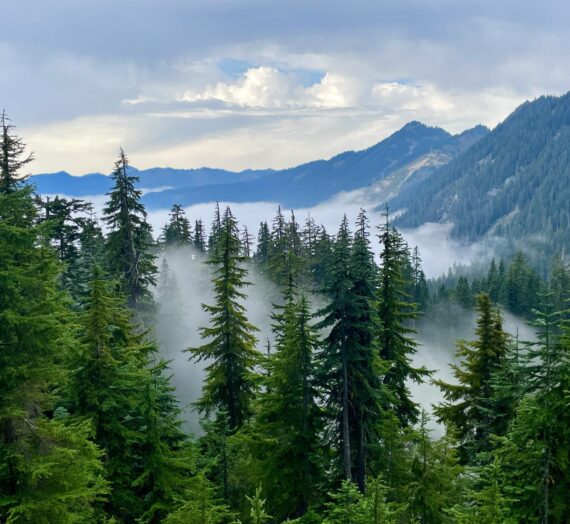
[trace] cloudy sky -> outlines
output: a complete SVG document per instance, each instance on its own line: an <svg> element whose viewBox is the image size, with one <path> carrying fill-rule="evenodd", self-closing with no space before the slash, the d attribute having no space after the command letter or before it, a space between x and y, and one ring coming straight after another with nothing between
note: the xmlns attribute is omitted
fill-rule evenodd
<svg viewBox="0 0 570 524"><path fill-rule="evenodd" d="M157 166L194 167L206 165L233 169L288 166L347 150L368 147L413 119L457 132L478 123L494 126L523 101L544 94L561 94L570 88L570 69L568 65L570 6L563 0L398 0L93 0L22 0L2 3L0 104L4 106L35 154L34 173L64 170L77 174L110 170L119 146L124 146L134 165L140 168Z"/></svg>

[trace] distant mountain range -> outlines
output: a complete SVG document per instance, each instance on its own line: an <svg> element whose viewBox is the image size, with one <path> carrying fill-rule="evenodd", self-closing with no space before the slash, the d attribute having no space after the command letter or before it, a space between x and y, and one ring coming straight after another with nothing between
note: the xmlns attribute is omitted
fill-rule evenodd
<svg viewBox="0 0 570 524"><path fill-rule="evenodd" d="M488 129L480 125L456 136L436 127L428 127L418 122L411 122L386 139L365 150L345 152L328 160L320 160L282 170L249 170L238 172L207 168L183 170L168 168L154 168L141 171L131 168L140 179L139 187L145 190L144 201L149 209L170 208L175 202L185 206L193 204L217 201L247 202L266 201L277 202L288 208L312 206L327 200L342 191L349 191L369 186L382 181L396 194L400 185L411 182L412 178L424 176L449 161L488 133ZM98 173L77 177L64 172L31 176L31 180L41 194L60 194L78 197L98 195L108 192L112 184L108 176Z"/></svg>
<svg viewBox="0 0 570 524"><path fill-rule="evenodd" d="M560 97L545 96L523 104L493 130L478 126L454 136L440 128L427 126L419 122L411 122L384 140L365 150L345 152L327 160L319 160L283 170L249 170L237 172L206 168L185 170L162 168L135 171L145 192L143 199L149 209L166 209L177 203L184 205L216 201L239 202L270 201L288 208L308 207L324 202L342 192L358 191L367 198L369 208L388 202L397 215L396 223L402 227L416 227L427 222L453 222L452 236L469 241L493 235L548 245L548 252L570 250L570 93ZM63 172L31 177L40 193L82 197L107 193L111 185L109 177L98 173L77 178Z"/></svg>

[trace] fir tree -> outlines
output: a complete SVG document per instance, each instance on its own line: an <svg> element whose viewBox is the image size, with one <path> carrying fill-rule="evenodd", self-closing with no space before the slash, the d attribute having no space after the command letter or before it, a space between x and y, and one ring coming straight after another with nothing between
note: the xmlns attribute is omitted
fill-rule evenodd
<svg viewBox="0 0 570 524"><path fill-rule="evenodd" d="M317 403L315 352L319 344L315 328L310 324L311 315L308 300L302 295L297 299L289 289L284 291L285 304L276 319L274 330L277 339L275 352L268 357L265 393L261 393L255 429L262 435L258 454L263 457L261 467L263 481L271 506L280 518L301 516L307 511L319 480L320 466L318 459L319 451L320 412Z"/></svg>
<svg viewBox="0 0 570 524"><path fill-rule="evenodd" d="M267 222L260 222L260 228L258 234L257 247L255 255L255 260L259 265L263 267L267 263L269 255L271 238Z"/></svg>
<svg viewBox="0 0 570 524"><path fill-rule="evenodd" d="M364 491L367 453L371 444L377 437L376 429L381 415L382 404L386 402L379 376L386 370L381 363L375 338L378 326L374 300L376 271L369 245L366 216L362 211L358 217L356 237L352 242L346 217L341 224L334 247L329 268L329 286L324 290L332 302L318 313L323 317L319 328L330 328L321 357L321 380L326 396L326 404L339 432L334 441L340 446L344 478L356 479L360 489Z"/></svg>
<svg viewBox="0 0 570 524"><path fill-rule="evenodd" d="M416 332L405 323L416 318L416 307L405 293L406 284L403 274L404 265L408 255L407 248L398 232L390 225L388 210L384 214L385 222L380 228L379 238L382 246L378 299L378 314L380 322L378 341L381 359L390 362L390 368L384 376L384 382L391 391L394 400L390 407L394 410L403 426L417 422L419 414L419 407L412 399L407 384L409 380L421 383L430 373L423 367L414 367L411 360L417 349L417 343L410 337Z"/></svg>
<svg viewBox="0 0 570 524"><path fill-rule="evenodd" d="M481 451L489 450L489 435L498 433L499 421L498 417L488 409L493 397L492 382L493 374L500 369L505 355L507 337L502 327L502 319L499 311L493 309L489 296L481 293L477 298L478 319L476 332L477 340L472 342L459 341L456 356L460 363L452 365L453 373L458 383L452 384L439 380L435 382L444 392L445 402L436 407L436 415L443 421L457 431L461 446L463 460L474 460Z"/></svg>
<svg viewBox="0 0 570 524"><path fill-rule="evenodd" d="M169 215L169 221L164 227L162 233L162 240L166 246L176 246L191 245L193 242L192 233L190 223L183 208L178 204L174 204Z"/></svg>
<svg viewBox="0 0 570 524"><path fill-rule="evenodd" d="M143 205L140 201L142 193L134 187L139 178L128 174L128 159L121 148L119 158L115 164L115 169L111 177L115 183L114 187L108 195L109 199L103 211L104 219L110 230L107 239L106 246L107 264L113 276L119 279L121 291L127 296L129 306L135 308L142 303L152 299L148 286L154 285L157 271L155 264L155 255L151 253L152 242L151 227L146 220L147 214Z"/></svg>
<svg viewBox="0 0 570 524"><path fill-rule="evenodd" d="M208 238L208 251L212 253L216 250L218 242L219 241L222 229L222 216L220 211L219 202L216 202L215 210L209 237Z"/></svg>
<svg viewBox="0 0 570 524"><path fill-rule="evenodd" d="M14 134L14 130L15 126L12 124L5 111L3 111L0 117L1 134L0 151L0 193L8 193L15 192L21 185L21 183L27 176L20 173L21 169L33 160L33 153L26 154L26 145L21 138Z"/></svg>
<svg viewBox="0 0 570 524"><path fill-rule="evenodd" d="M202 346L188 349L194 359L200 361L208 358L210 362L206 368L207 377L203 388L202 395L196 404L200 412L207 415L218 410L227 411L231 430L237 429L249 418L251 411L250 405L255 389L254 369L259 357L255 349L256 339L254 334L257 329L248 322L242 301L247 297L242 290L250 284L246 280L248 270L242 267L245 258L241 255L241 246L237 224L228 207L223 218L216 248L210 255L208 263L215 271L213 280L215 305L203 305L203 309L211 315L211 326L200 329L202 337L208 341Z"/></svg>
<svg viewBox="0 0 570 524"><path fill-rule="evenodd" d="M206 250L206 244L204 227L202 221L203 220L196 220L195 224L194 233L194 240L193 245L195 249L201 253L204 253Z"/></svg>

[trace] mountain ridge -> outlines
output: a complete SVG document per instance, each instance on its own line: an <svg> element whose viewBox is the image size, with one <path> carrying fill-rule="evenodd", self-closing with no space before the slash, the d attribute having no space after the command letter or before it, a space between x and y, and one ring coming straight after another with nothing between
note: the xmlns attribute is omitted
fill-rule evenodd
<svg viewBox="0 0 570 524"><path fill-rule="evenodd" d="M454 136L440 127L431 127L413 120L385 139L363 150L342 152L328 159L319 159L281 170L271 169L232 171L207 167L191 169L157 168L142 170L131 168L140 178L139 187L145 189L144 202L150 209L169 208L174 202L186 205L218 200L237 201L276 201L288 207L298 207L312 205L325 201L341 191L349 191L368 186L428 154L437 151L449 160L490 131L481 124ZM112 182L108 176L100 173L77 176L62 171L52 174L35 175L30 179L40 193L82 197L104 194L110 190Z"/></svg>

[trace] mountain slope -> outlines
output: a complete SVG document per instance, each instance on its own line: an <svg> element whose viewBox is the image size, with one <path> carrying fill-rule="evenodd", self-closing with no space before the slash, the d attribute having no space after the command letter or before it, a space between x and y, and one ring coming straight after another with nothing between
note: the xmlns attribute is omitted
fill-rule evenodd
<svg viewBox="0 0 570 524"><path fill-rule="evenodd" d="M570 93L561 97L544 97L523 104L490 133L429 177L412 187L405 188L391 203L393 209L404 211L398 220L400 226L415 227L426 222L452 222L454 237L472 240L487 235L499 235L514 239L535 239L548 238L549 243L557 248L570 246Z"/></svg>
<svg viewBox="0 0 570 524"><path fill-rule="evenodd" d="M250 170L237 173L207 168L188 170L162 169L158 168L136 172L140 179L140 187L146 190L144 198L145 204L151 209L169 208L174 203L185 205L219 200L237 202L274 201L288 207L310 206L327 200L339 192L374 186L378 190L378 181L388 181L392 191L400 189L400 185L410 181L412 172L425 175L448 161L487 133L487 129L480 126L459 135L452 135L439 128L426 126L418 122L411 122L383 141L365 150L345 152L328 160L320 160L283 170ZM73 177L65 172L31 177L40 193L56 193L74 196L83 196L106 193L110 187L110 180L104 175L90 175L83 177Z"/></svg>

